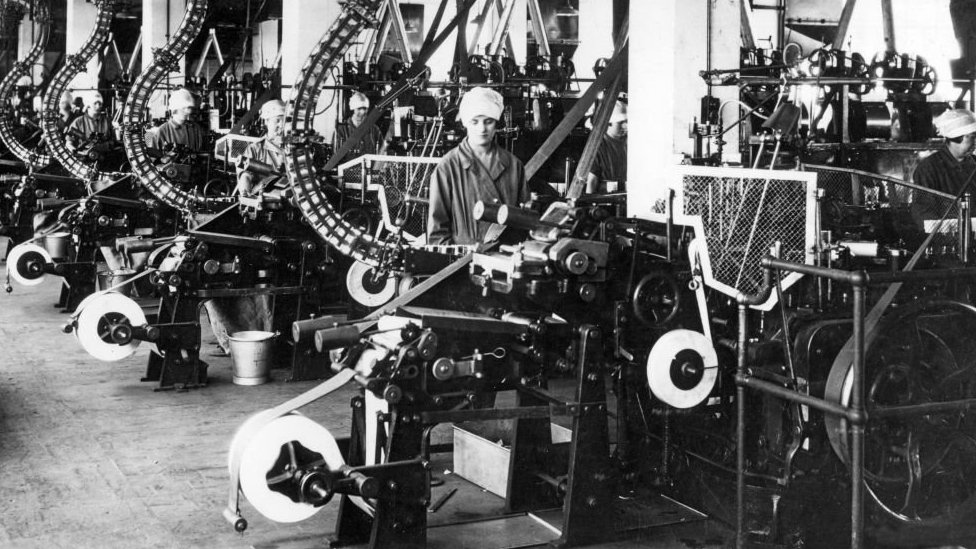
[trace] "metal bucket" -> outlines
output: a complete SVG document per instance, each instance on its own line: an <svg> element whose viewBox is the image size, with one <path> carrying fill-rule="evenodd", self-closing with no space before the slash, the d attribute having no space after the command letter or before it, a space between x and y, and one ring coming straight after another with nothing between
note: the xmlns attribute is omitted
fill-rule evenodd
<svg viewBox="0 0 976 549"><path fill-rule="evenodd" d="M58 232L45 235L42 240L44 248L54 260L65 259L69 257L71 241L71 235L67 232Z"/></svg>
<svg viewBox="0 0 976 549"><path fill-rule="evenodd" d="M259 385L269 381L272 356L272 349L276 333L264 331L243 331L236 332L229 336L230 344L230 350L233 361L233 383L240 385Z"/></svg>
<svg viewBox="0 0 976 549"><path fill-rule="evenodd" d="M133 284L130 280L136 275L136 271L132 269L118 269L98 272L96 276L99 290L103 291L118 285L122 285L112 290L127 296L131 296Z"/></svg>

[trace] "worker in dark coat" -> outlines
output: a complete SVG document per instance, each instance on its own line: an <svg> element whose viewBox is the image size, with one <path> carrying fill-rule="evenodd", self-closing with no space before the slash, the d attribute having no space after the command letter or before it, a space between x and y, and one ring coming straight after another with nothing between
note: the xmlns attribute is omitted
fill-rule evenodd
<svg viewBox="0 0 976 549"><path fill-rule="evenodd" d="M478 87L471 90L462 97L458 115L467 132L465 139L441 159L431 176L427 235L429 244L446 245L470 245L482 243L489 232L490 223L477 221L472 213L478 200L490 204L517 206L528 201L529 195L522 162L508 151L496 144L494 138L503 109L502 96L491 89Z"/></svg>
<svg viewBox="0 0 976 549"><path fill-rule="evenodd" d="M627 179L627 104L617 99L605 133L601 138L601 142L587 178L586 187L587 193L609 193L624 192Z"/></svg>
<svg viewBox="0 0 976 549"><path fill-rule="evenodd" d="M283 173L285 162L285 152L281 145L284 134L285 105L281 100L274 99L263 104L260 113L267 130L265 137L259 141L249 144L242 155L242 158L252 159L269 166ZM260 176L239 166L237 172L237 192L245 196L251 196L264 189L257 188L258 185L264 186L270 182L260 180ZM287 182L282 179L281 183L286 186Z"/></svg>
<svg viewBox="0 0 976 549"><path fill-rule="evenodd" d="M945 146L920 161L913 174L913 182L920 186L956 196L961 192L964 186L976 170L976 160L972 154L976 144L976 115L965 109L950 109L937 118L935 122L938 132L945 138ZM922 220L940 219L950 203L948 199L916 191L913 203L913 213L916 218ZM976 195L976 187L970 185L970 192Z"/></svg>
<svg viewBox="0 0 976 549"><path fill-rule="evenodd" d="M348 102L350 117L346 123L337 124L333 138L333 151L337 151L360 126L364 123L370 107L369 99L362 92L356 92L350 96ZM357 144L343 157L340 163L344 163L366 154L385 154L388 144L388 140L377 126L373 125Z"/></svg>
<svg viewBox="0 0 976 549"><path fill-rule="evenodd" d="M154 156L158 156L177 145L186 148L189 152L196 153L202 152L206 146L206 138L204 130L191 119L197 107L195 97L188 89L179 89L172 94L169 103L170 117L165 123L146 132L145 138L146 146L152 151Z"/></svg>
<svg viewBox="0 0 976 549"><path fill-rule="evenodd" d="M83 114L73 119L66 131L66 147L75 153L81 147L85 148L87 152L102 154L118 147L118 142L110 120L103 111L103 96L96 90L92 90L84 94L85 110Z"/></svg>

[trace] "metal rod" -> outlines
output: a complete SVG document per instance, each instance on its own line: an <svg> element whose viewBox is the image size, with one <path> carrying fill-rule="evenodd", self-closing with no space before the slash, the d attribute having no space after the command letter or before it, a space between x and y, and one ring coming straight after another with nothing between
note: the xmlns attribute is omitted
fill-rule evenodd
<svg viewBox="0 0 976 549"><path fill-rule="evenodd" d="M889 53L895 53L897 50L896 46L893 10L891 0L881 0L881 6L883 29L883 33L885 44L885 51Z"/></svg>
<svg viewBox="0 0 976 549"><path fill-rule="evenodd" d="M864 448L865 432L863 422L865 415L863 396L864 378L865 338L864 332L865 294L864 287L856 285L853 289L854 296L853 313L853 332L854 343L853 380L850 401L852 412L859 416L860 422L851 420L851 486L851 549L860 549L863 545L864 519Z"/></svg>
<svg viewBox="0 0 976 549"><path fill-rule="evenodd" d="M888 406L876 408L872 408L870 413L872 418L886 418L919 416L942 413L949 413L967 410L972 408L976 408L976 398L969 398L969 399L900 406Z"/></svg>
<svg viewBox="0 0 976 549"><path fill-rule="evenodd" d="M856 3L856 0L847 0L842 11L838 24L835 37L832 46L833 49L838 50L843 49L843 42L847 37L850 24Z"/></svg>
<svg viewBox="0 0 976 549"><path fill-rule="evenodd" d="M762 380L746 373L741 375L737 374L735 380L736 384L742 387L746 387L781 398L788 401L799 403L828 414L844 417L853 423L864 423L864 414L859 415L855 413L848 407L795 391L777 384Z"/></svg>
<svg viewBox="0 0 976 549"><path fill-rule="evenodd" d="M745 424L746 406L745 402L746 394L745 385L737 384L736 391L737 418L736 427L736 472L736 549L743 549L745 545L745 469L746 465L745 454ZM746 367L748 339L747 335L748 305L739 303L739 332L737 366L737 377L746 375Z"/></svg>

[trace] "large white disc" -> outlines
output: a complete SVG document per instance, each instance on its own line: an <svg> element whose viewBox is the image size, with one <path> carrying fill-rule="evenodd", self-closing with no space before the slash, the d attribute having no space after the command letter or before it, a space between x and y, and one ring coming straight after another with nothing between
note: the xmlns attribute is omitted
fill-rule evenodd
<svg viewBox="0 0 976 549"><path fill-rule="evenodd" d="M313 516L322 508L305 503L295 502L287 496L268 487L267 476L281 455L283 445L296 441L310 451L320 454L330 470L337 470L345 463L334 437L325 427L300 414L293 412L277 418L256 429L252 427L264 422L259 413L240 428L231 445L231 463L235 455L240 458L239 481L241 491L254 508L264 516L276 522L289 523L301 521Z"/></svg>
<svg viewBox="0 0 976 549"><path fill-rule="evenodd" d="M133 326L145 325L147 321L143 310L136 302L124 295L114 292L98 294L87 302L78 314L75 335L83 348L93 357L103 361L117 361L131 356L140 344L142 340L135 339L124 345L119 345L111 341L108 335L108 324L126 319Z"/></svg>
<svg viewBox="0 0 976 549"><path fill-rule="evenodd" d="M397 287L396 279L392 274L374 281L372 268L368 265L357 261L347 271L346 283L350 296L359 303L368 307L378 307L390 301L395 296Z"/></svg>
<svg viewBox="0 0 976 549"><path fill-rule="evenodd" d="M646 369L648 382L653 394L662 401L676 408L684 409L693 407L706 400L714 385L717 377L718 363L717 355L709 340L699 332L683 329L669 331L658 339L648 356Z"/></svg>
<svg viewBox="0 0 976 549"><path fill-rule="evenodd" d="M30 272L27 266L33 262L36 266L38 263L52 263L53 261L47 250L37 244L29 243L22 243L14 247L7 258L7 268L8 272L13 279L20 284L26 286L32 286L41 284L45 277L43 271L39 272Z"/></svg>

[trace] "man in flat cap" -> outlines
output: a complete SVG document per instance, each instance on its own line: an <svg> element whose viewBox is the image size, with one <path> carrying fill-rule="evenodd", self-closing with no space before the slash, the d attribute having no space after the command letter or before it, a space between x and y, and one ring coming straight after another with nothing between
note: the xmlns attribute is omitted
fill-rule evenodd
<svg viewBox="0 0 976 549"><path fill-rule="evenodd" d="M280 172L284 172L285 153L282 147L282 141L284 134L285 105L281 100L273 99L264 103L260 110L260 115L267 130L265 137L259 141L249 144L241 158L252 159L269 166ZM247 196L255 194L260 190L255 187L260 183L259 176L252 171L246 170L239 166L237 172L237 193Z"/></svg>
<svg viewBox="0 0 976 549"><path fill-rule="evenodd" d="M355 92L348 100L350 115L346 123L337 124L333 138L333 150L337 151L365 121L370 107L370 102L366 95L360 92ZM344 156L340 164L366 154L385 154L388 144L388 140L374 124L357 144Z"/></svg>
<svg viewBox="0 0 976 549"><path fill-rule="evenodd" d="M976 169L976 160L972 155L976 142L976 117L971 111L964 109L951 109L946 111L935 120L936 129L945 139L945 146L920 161L913 174L913 182L920 186L956 196ZM914 198L913 211L917 219L939 219L946 209L946 200L917 191Z"/></svg>
<svg viewBox="0 0 976 549"><path fill-rule="evenodd" d="M522 162L509 152L495 143L494 138L504 106L501 95L491 89L479 87L466 92L461 100L458 117L467 131L465 139L441 159L431 176L427 235L429 244L448 245L469 245L482 243L492 224L476 220L472 211L477 201L516 206L528 201L529 194Z"/></svg>

